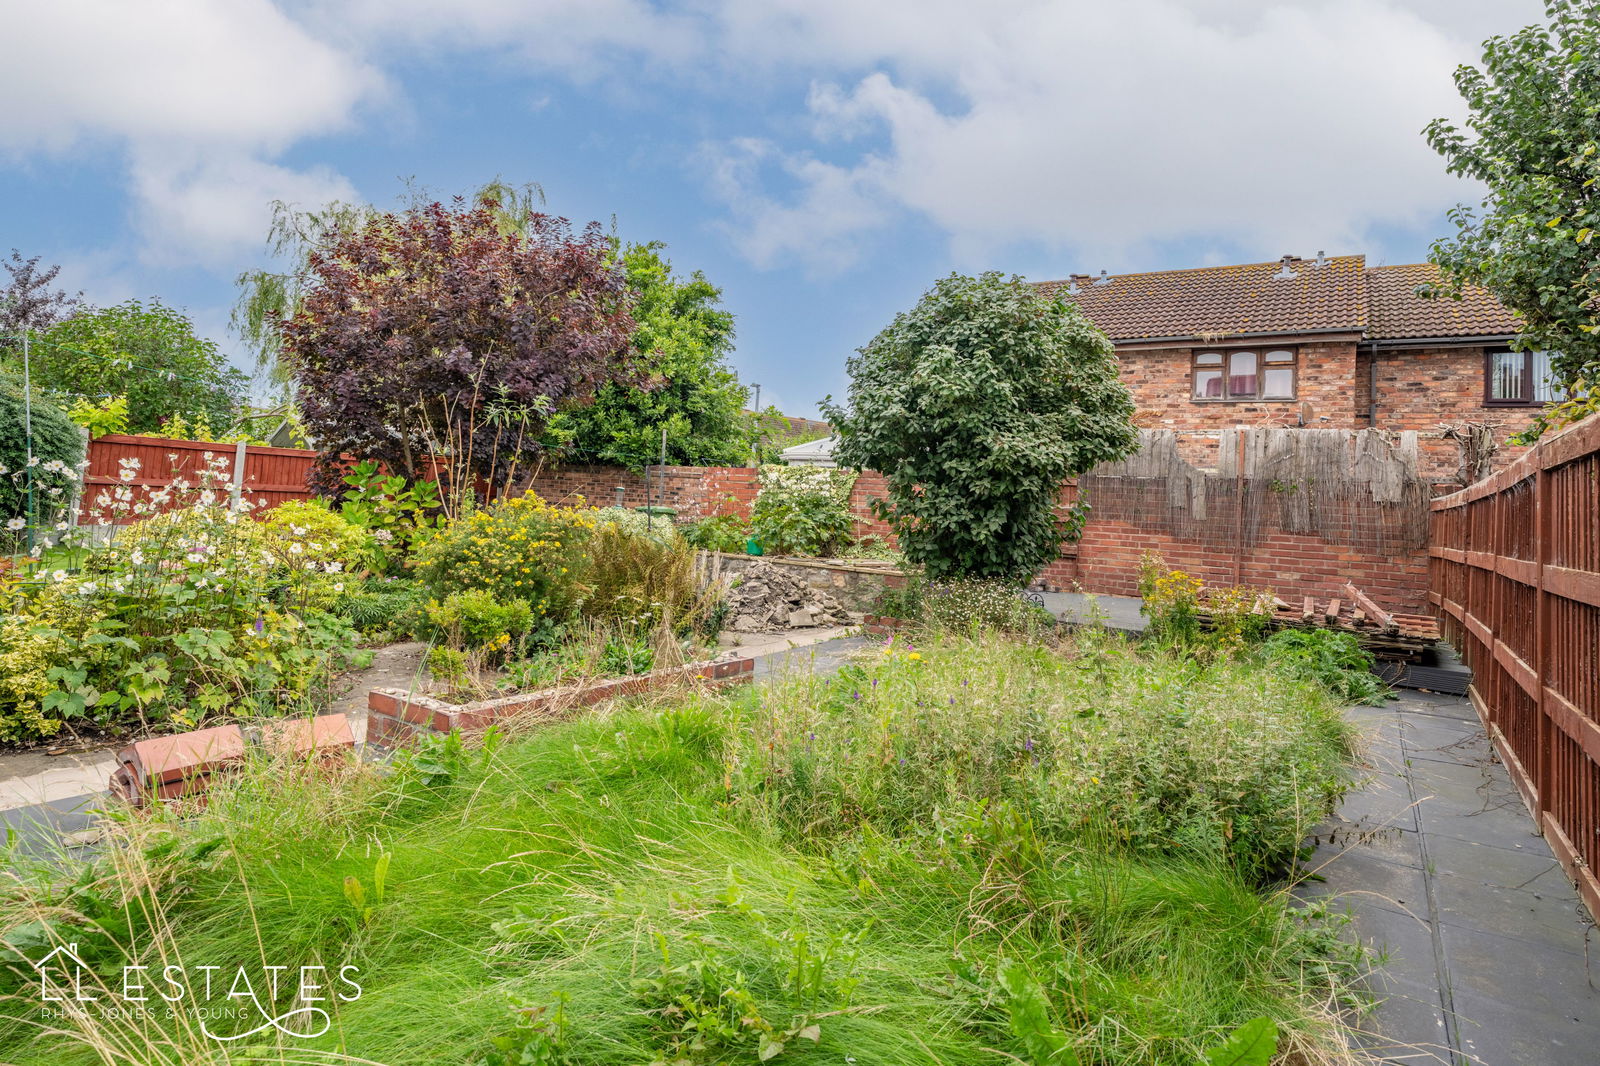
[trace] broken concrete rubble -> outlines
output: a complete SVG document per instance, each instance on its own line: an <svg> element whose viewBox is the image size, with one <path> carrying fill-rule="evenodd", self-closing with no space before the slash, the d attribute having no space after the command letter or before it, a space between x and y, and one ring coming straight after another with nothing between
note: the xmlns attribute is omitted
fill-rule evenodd
<svg viewBox="0 0 1600 1066"><path fill-rule="evenodd" d="M825 591L813 588L781 569L767 562L755 562L736 579L727 596L732 629L741 632L767 632L787 629L849 624L851 616L840 603Z"/></svg>

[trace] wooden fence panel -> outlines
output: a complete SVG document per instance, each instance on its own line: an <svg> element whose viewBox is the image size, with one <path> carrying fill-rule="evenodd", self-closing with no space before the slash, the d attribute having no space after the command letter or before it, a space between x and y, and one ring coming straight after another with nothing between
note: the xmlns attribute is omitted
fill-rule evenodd
<svg viewBox="0 0 1600 1066"><path fill-rule="evenodd" d="M1430 601L1441 616L1444 631L1475 672L1470 697L1538 824L1593 914L1600 914L1600 629L1600 415L1551 436L1497 475L1431 503Z"/></svg>
<svg viewBox="0 0 1600 1066"><path fill-rule="evenodd" d="M108 506L120 487L130 489L135 499L144 499L180 478L195 483L200 473L214 460L231 482L241 447L230 443L201 442L126 435L105 435L89 442L80 520L85 525L121 525L137 520L137 515L115 512ZM271 507L290 499L305 499L313 495L305 480L318 453L309 450L246 446L243 450L243 494L258 506ZM124 476L123 460L137 460L138 466L131 476Z"/></svg>

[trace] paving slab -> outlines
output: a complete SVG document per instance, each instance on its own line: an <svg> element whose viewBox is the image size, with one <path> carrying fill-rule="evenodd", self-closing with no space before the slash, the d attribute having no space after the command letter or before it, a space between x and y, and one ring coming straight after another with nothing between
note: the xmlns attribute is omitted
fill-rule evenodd
<svg viewBox="0 0 1600 1066"><path fill-rule="evenodd" d="M1593 1066L1600 1061L1600 953L1600 936L1495 756L1467 700L1426 693L1408 693L1382 708L1352 708L1348 717L1365 733L1366 779L1316 837L1310 865L1323 879L1300 887L1302 897L1331 898L1351 915L1348 935L1382 954L1367 984L1378 1001L1374 1011L1356 1021L1360 1044L1381 1064L1443 1063L1452 1066Z"/></svg>

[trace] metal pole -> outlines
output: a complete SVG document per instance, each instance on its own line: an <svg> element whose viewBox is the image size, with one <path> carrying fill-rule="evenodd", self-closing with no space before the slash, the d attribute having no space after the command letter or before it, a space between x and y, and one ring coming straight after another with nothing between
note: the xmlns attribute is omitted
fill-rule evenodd
<svg viewBox="0 0 1600 1066"><path fill-rule="evenodd" d="M761 386L758 382L752 385L754 392L752 430L752 463L759 465L760 407L760 396Z"/></svg>
<svg viewBox="0 0 1600 1066"><path fill-rule="evenodd" d="M37 518L34 479L34 458L32 448L33 440L31 422L31 383L29 329L23 324L23 378L27 495L28 524L27 529L27 547L30 555L35 545Z"/></svg>

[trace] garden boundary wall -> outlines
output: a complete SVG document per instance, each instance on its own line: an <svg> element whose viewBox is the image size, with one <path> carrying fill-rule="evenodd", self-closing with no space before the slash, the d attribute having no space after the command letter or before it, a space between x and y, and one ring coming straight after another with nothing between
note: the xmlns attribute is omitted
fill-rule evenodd
<svg viewBox="0 0 1600 1066"><path fill-rule="evenodd" d="M1548 437L1505 469L1476 484L1432 502L1431 602L1439 612L1445 633L1475 672L1469 695L1512 778L1550 846L1578 888L1591 914L1600 914L1600 690L1600 416L1595 416Z"/></svg>
<svg viewBox="0 0 1600 1066"><path fill-rule="evenodd" d="M1200 432L1143 429L1139 453L1062 486L1062 514L1082 495L1092 508L1080 542L1063 545L1060 557L1039 576L1047 587L1121 595L1136 595L1141 556L1150 551L1213 586L1240 584L1272 588L1284 599L1332 598L1349 580L1386 609L1401 616L1427 614L1427 483L1419 473L1417 433L1257 428ZM122 484L159 489L178 475L192 477L212 457L222 456L238 492L265 507L313 495L305 482L317 454L312 451L108 434L90 443L85 500ZM759 490L759 469L751 467L653 466L641 473L618 467L571 465L540 471L528 487L552 503L670 507L683 522L729 513L747 518ZM888 495L884 476L865 471L857 479L850 499L858 536L875 535L893 544L891 528L872 513L872 502ZM131 482L121 479L119 459L138 458L142 466Z"/></svg>

